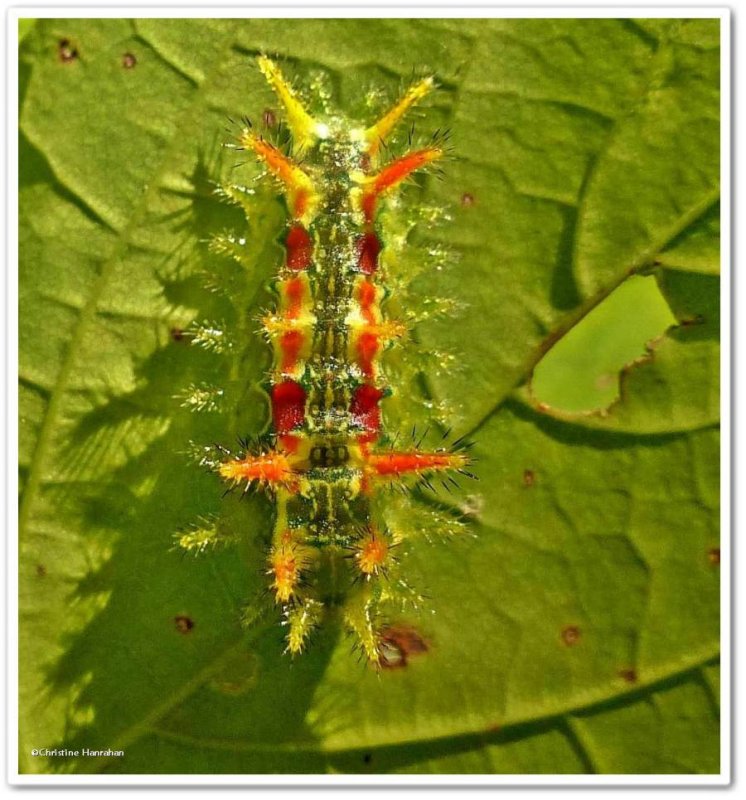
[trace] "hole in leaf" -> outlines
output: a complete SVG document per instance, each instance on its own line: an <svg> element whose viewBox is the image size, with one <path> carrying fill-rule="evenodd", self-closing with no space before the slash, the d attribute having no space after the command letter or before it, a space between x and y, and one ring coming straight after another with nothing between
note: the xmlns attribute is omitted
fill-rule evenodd
<svg viewBox="0 0 746 800"><path fill-rule="evenodd" d="M708 552L708 559L711 565L716 566L720 565L720 548L711 548Z"/></svg>
<svg viewBox="0 0 746 800"><path fill-rule="evenodd" d="M662 335L666 330L677 322L659 289L653 277L633 276L627 280L557 342L537 365L531 383L531 393L539 406L574 412L591 411L608 407L619 397L619 373L628 364L647 355L646 343Z"/></svg>

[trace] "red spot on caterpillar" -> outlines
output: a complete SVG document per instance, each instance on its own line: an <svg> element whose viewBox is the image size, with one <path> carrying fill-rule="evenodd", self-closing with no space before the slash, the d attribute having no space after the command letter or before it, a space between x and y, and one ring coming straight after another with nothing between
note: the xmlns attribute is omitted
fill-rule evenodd
<svg viewBox="0 0 746 800"><path fill-rule="evenodd" d="M304 342L304 335L299 331L293 329L282 334L280 341L280 345L282 352L282 357L281 370L283 373L292 371L296 365L298 360L299 354Z"/></svg>
<svg viewBox="0 0 746 800"><path fill-rule="evenodd" d="M300 384L292 380L287 380L275 385L272 389L272 413L274 429L279 434L286 434L303 423L305 412L306 392Z"/></svg>
<svg viewBox="0 0 746 800"><path fill-rule="evenodd" d="M378 403L384 395L384 391L371 384L362 384L355 389L350 406L350 413L356 423L373 435L379 431L381 423L381 411Z"/></svg>
<svg viewBox="0 0 746 800"><path fill-rule="evenodd" d="M373 373L373 363L379 349L379 339L378 334L366 331L361 333L358 339L357 345L359 364L363 374L367 377L372 377Z"/></svg>
<svg viewBox="0 0 746 800"><path fill-rule="evenodd" d="M278 440L281 450L287 454L292 455L296 453L299 447L301 439L299 436L284 434L286 435L279 435Z"/></svg>
<svg viewBox="0 0 746 800"><path fill-rule="evenodd" d="M313 243L309 234L302 225L294 224L289 231L286 240L286 264L289 269L296 271L301 271L306 269L311 265Z"/></svg>
<svg viewBox="0 0 746 800"><path fill-rule="evenodd" d="M358 299L362 311L365 312L371 310L376 301L377 295L377 290L375 285L368 280L363 280L358 287Z"/></svg>
<svg viewBox="0 0 746 800"><path fill-rule="evenodd" d="M305 282L300 278L292 278L284 283L281 290L287 303L286 314L288 319L295 319L300 315L302 301L305 291Z"/></svg>
<svg viewBox="0 0 746 800"><path fill-rule="evenodd" d="M302 189L297 192L293 206L293 213L296 218L302 218L308 209L309 205L309 195L307 191Z"/></svg>
<svg viewBox="0 0 746 800"><path fill-rule="evenodd" d="M368 275L372 274L377 270L378 264L378 258L381 248L381 243L376 233L368 232L361 237L358 243L358 265L361 271Z"/></svg>
<svg viewBox="0 0 746 800"><path fill-rule="evenodd" d="M358 288L358 298L361 313L367 324L372 326L375 322L375 315L374 311L377 298L377 291L375 285L368 281L363 281Z"/></svg>
<svg viewBox="0 0 746 800"><path fill-rule="evenodd" d="M362 198L361 204L364 217L367 223L372 223L375 215L375 211L377 196L375 193L365 193Z"/></svg>

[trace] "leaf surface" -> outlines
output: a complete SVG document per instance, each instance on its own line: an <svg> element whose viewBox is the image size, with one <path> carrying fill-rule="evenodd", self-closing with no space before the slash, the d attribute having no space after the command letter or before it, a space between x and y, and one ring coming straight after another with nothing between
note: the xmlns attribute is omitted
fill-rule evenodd
<svg viewBox="0 0 746 800"><path fill-rule="evenodd" d="M716 669L719 650L717 356L718 318L718 22L714 20L38 20L21 46L20 317L20 546L21 770L26 772L225 773L279 772L712 773L719 769ZM414 67L432 69L443 86L416 125L422 133L450 126L457 154L441 182L429 178L405 190L403 208L436 205L453 218L447 226L418 225L407 247L431 255L400 302L420 322L415 353L451 353L454 359L423 361L424 397L475 440L480 481L451 496L420 497L412 522L426 527L433 505L463 507L475 536L459 541L415 541L407 558L412 581L432 598L421 615L399 621L414 626L428 650L379 675L358 664L332 624L300 659L283 656L282 629L269 619L243 630L241 611L263 586L263 538L271 525L271 506L261 497L220 499L221 486L189 462L188 447L260 432L268 413L259 385L271 357L254 330L256 316L272 302L264 287L281 261L282 204L270 188L259 189L245 236L250 269L232 273L203 247L210 234L243 225L241 216L214 198L212 181L234 173L221 148L227 115L260 117L275 102L251 60L260 51L277 54L302 85L322 79L341 109L363 115L370 86L393 98ZM651 270L677 322L646 364L629 367L619 403L604 418L569 418L526 400L526 383L545 353L633 273ZM224 531L241 534L240 546L195 558L174 548L174 533L213 513ZM227 359L190 346L182 331L195 319L224 324L236 343ZM187 386L221 386L226 414L193 414L179 402ZM124 748L124 758L48 759L31 757L32 747ZM419 413L423 380L411 380L387 410L392 426ZM427 315L427 300L456 299L463 309L452 322ZM206 291L204 272L222 275L225 293ZM69 41L77 57L60 59L60 41Z"/></svg>

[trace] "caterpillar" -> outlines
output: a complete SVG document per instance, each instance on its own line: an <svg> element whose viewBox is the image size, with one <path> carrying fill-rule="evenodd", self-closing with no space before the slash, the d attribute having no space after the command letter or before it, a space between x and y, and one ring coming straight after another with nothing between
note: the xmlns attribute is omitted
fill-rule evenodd
<svg viewBox="0 0 746 800"><path fill-rule="evenodd" d="M284 260L275 281L276 307L260 321L274 356L267 387L271 411L270 435L263 446L231 454L224 449L210 465L229 486L261 488L274 499L275 519L265 566L270 593L282 613L288 653L299 654L326 613L337 613L369 663L381 665L386 609L411 591L396 569L397 547L407 534L388 525L384 511L391 485L412 487L438 473L453 480L452 472L472 476L467 443L458 441L427 450L418 442L400 448L385 430L381 404L392 393L382 364L384 351L404 337L408 326L384 314L387 289L380 276L386 237L379 223L380 209L408 177L445 156L447 135L437 133L426 145L385 160L386 140L412 107L436 87L432 76L415 81L377 122L361 127L338 115L313 118L275 61L262 54L257 65L281 104L291 142L283 148L262 136L246 118L234 147L251 153L276 182L285 199L289 219L283 236Z"/></svg>

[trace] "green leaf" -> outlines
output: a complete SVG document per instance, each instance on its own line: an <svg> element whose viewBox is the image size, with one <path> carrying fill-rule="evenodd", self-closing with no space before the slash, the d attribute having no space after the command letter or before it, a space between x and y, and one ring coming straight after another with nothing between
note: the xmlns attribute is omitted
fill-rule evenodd
<svg viewBox="0 0 746 800"><path fill-rule="evenodd" d="M46 20L28 31L21 48L20 219L20 768L22 772L231 773L271 772L715 773L719 770L717 661L719 652L717 356L718 318L718 20ZM400 258L414 280L388 307L420 320L409 350L389 359L398 396L385 407L391 430L442 417L474 439L480 480L452 495L419 496L401 521L428 530L438 515L461 509L473 534L460 541L413 539L405 564L410 582L431 598L423 610L394 620L420 645L401 668L376 672L357 663L334 623L325 627L299 659L283 655L283 631L272 613L244 629L240 619L265 584L263 542L271 527L272 507L262 496L239 502L189 460L190 448L262 431L268 403L258 387L271 356L255 332L257 315L273 301L264 287L281 261L282 204L267 185L252 199L250 224L213 194L216 179L252 180L257 170L234 165L220 148L228 115L260 117L277 104L251 60L259 52L276 53L302 86L322 81L344 113L369 117L367 90L374 86L391 100L414 67L434 70L442 87L416 122L421 135L450 126L456 153L443 181L426 179L404 191L400 224L410 209L434 205L452 219L447 225L419 224ZM605 417L572 417L532 406L525 387L541 358L632 274L650 271L677 321L646 362L624 371L620 401ZM173 534L210 519L240 545L196 556L177 551ZM189 345L186 327L207 320L226 328L235 346L223 357ZM247 240L244 270L207 251L205 239L231 229ZM33 758L32 748L123 748L124 757ZM221 387L224 414L184 408L190 387ZM440 297L457 305L447 316L430 313ZM59 41L68 40L77 57L59 59ZM223 291L205 289L206 275Z"/></svg>
<svg viewBox="0 0 746 800"><path fill-rule="evenodd" d="M28 18L22 18L18 20L18 39L19 43L30 33L36 23L37 20Z"/></svg>
<svg viewBox="0 0 746 800"><path fill-rule="evenodd" d="M676 320L652 277L633 276L626 281L561 339L538 364L532 377L531 392L537 403L569 411L586 412L606 408L619 399L619 371L625 366L645 356L645 347L650 347Z"/></svg>

